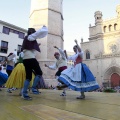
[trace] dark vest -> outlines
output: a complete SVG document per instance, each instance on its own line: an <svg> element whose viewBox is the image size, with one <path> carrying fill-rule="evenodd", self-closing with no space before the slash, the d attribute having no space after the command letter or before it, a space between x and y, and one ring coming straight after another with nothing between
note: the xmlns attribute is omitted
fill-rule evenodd
<svg viewBox="0 0 120 120"><path fill-rule="evenodd" d="M79 55L76 60L76 62L74 62L74 66L77 64L82 63L82 59Z"/></svg>
<svg viewBox="0 0 120 120"><path fill-rule="evenodd" d="M30 41L26 38L28 38L28 36L25 36L22 46L22 50L26 49L29 50L35 49L36 50L39 52L40 52L40 49L38 44L36 40L32 41Z"/></svg>

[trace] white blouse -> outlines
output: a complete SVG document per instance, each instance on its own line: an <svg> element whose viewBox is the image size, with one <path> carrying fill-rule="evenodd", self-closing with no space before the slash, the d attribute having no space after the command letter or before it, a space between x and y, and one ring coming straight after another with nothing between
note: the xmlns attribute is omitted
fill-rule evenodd
<svg viewBox="0 0 120 120"><path fill-rule="evenodd" d="M38 30L34 33L28 36L28 40L31 41L33 41L39 38L43 38L44 37L48 34L48 30L47 27L43 26L42 28Z"/></svg>
<svg viewBox="0 0 120 120"><path fill-rule="evenodd" d="M28 36L28 40L31 41L33 41L37 39L37 38L41 38L45 37L48 33L48 31L47 27L43 26L42 28L38 30L34 33ZM24 59L35 58L36 56L36 50L32 49L34 50L28 50L27 49L23 50L24 55L23 58Z"/></svg>
<svg viewBox="0 0 120 120"><path fill-rule="evenodd" d="M68 60L72 60L74 63L79 55L82 59L83 57L83 51L79 52L77 50L77 53L73 55L68 57Z"/></svg>

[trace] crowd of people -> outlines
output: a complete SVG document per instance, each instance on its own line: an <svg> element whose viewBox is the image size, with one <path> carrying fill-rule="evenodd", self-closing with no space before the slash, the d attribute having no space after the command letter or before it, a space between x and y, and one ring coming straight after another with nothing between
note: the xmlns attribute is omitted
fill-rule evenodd
<svg viewBox="0 0 120 120"><path fill-rule="evenodd" d="M20 88L20 94L24 100L31 100L32 98L30 95L29 97L28 90L30 86L33 94L38 94L40 93L39 88L45 88L45 85L43 77L42 78L43 73L40 67L40 65L36 58L36 51L40 52L40 43L38 43L36 39L45 37L48 33L48 30L46 26L43 26L42 28L36 31L34 28L29 28L27 34L24 39L22 46L21 53L20 53L18 62L16 64L14 60L16 56L16 54L12 53L10 53L7 57L5 61L7 65L6 69L7 75L1 72L0 71L0 76L1 80L0 81L0 85L1 85L5 84L8 89L9 92L11 92L10 89L14 87L16 88ZM55 77L58 81L59 85L58 84L57 89L63 89L61 96L66 96L66 89L68 88L75 91L80 91L81 95L75 98L80 99L85 99L85 92L92 91L93 91L100 88L94 76L87 66L85 65L87 64L82 63L83 56L83 52L78 44L77 40L75 40L75 45L73 48L73 52L74 50L75 54L71 56L68 56L66 51L61 49L56 46L52 46L59 51L54 53L54 57L56 58L56 63L55 61L54 65L49 65L45 64L45 67L49 67L48 68L53 70L58 69L58 70L55 75ZM68 60L72 60L74 64L73 66L69 67L67 67L67 62Z"/></svg>

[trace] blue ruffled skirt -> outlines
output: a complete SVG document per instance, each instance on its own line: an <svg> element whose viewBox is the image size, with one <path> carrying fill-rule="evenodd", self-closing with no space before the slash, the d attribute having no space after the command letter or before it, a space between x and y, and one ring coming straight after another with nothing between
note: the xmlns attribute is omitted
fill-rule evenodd
<svg viewBox="0 0 120 120"><path fill-rule="evenodd" d="M7 79L8 79L8 75L4 73L0 72L0 86L1 86L6 83Z"/></svg>
<svg viewBox="0 0 120 120"><path fill-rule="evenodd" d="M92 73L86 65L87 64L81 63L77 64L75 67L73 66L63 71L58 79L61 83L63 83L69 87L69 88L73 90L82 92L93 91L99 88L99 86L96 80L95 79L94 75Z"/></svg>

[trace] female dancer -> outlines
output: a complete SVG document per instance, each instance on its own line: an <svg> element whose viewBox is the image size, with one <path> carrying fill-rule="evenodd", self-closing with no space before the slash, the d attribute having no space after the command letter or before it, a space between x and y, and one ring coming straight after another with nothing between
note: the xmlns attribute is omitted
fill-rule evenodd
<svg viewBox="0 0 120 120"><path fill-rule="evenodd" d="M61 83L64 83L64 85L60 86L58 86L58 88L62 88L67 87L71 88L73 90L82 92L81 93L81 95L76 99L84 99L85 97L85 96L84 92L91 91L93 91L99 88L99 86L92 73L86 65L87 64L82 63L83 53L83 52L77 42L77 40L75 40L76 45L73 48L73 49L75 53L75 55L68 57L68 60L72 60L74 62L74 66L71 67L63 71L58 79Z"/></svg>
<svg viewBox="0 0 120 120"><path fill-rule="evenodd" d="M5 84L8 78L8 75L4 73L2 73L2 66L0 64L0 87ZM1 88L0 90L1 92Z"/></svg>
<svg viewBox="0 0 120 120"><path fill-rule="evenodd" d="M6 71L8 75L8 79L9 78L11 74L15 64L15 60L16 54L14 53L9 53L9 54L6 59L7 66L6 67ZM8 88L7 92L9 93L13 93L11 91L11 87L8 87Z"/></svg>

